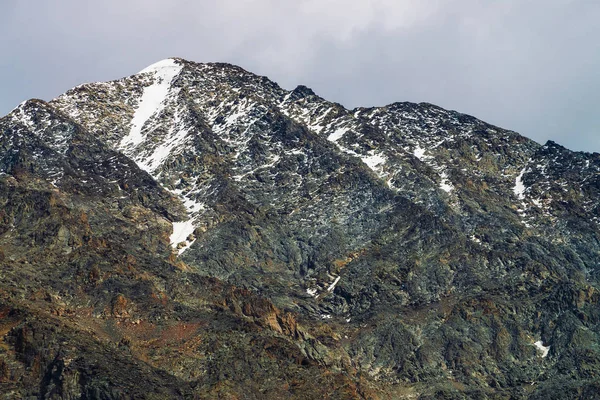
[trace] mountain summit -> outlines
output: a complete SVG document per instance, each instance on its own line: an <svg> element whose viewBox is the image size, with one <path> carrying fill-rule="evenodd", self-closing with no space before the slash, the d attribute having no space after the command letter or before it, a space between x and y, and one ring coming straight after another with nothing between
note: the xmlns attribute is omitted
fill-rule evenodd
<svg viewBox="0 0 600 400"><path fill-rule="evenodd" d="M200 64L176 58L159 61L132 76L109 82L80 85L51 101L29 100L0 120L0 388L6 398L94 399L149 398L495 398L594 398L600 389L600 313L598 306L600 243L600 155L571 151L551 141L543 145L472 117L425 103L394 103L383 107L347 109L322 98L303 85L289 92L268 79L228 64Z"/></svg>

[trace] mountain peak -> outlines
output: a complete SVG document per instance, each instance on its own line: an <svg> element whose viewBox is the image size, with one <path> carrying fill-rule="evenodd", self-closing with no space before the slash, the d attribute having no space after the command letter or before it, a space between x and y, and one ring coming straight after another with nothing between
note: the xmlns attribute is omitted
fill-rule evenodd
<svg viewBox="0 0 600 400"><path fill-rule="evenodd" d="M312 96L316 96L315 92L310 88L306 86L302 85L298 85L292 92L292 96L296 99L299 99L305 97Z"/></svg>
<svg viewBox="0 0 600 400"><path fill-rule="evenodd" d="M165 70L181 70L181 63L186 61L178 58L168 58L159 61L150 65L139 72L137 74L152 73L164 73Z"/></svg>
<svg viewBox="0 0 600 400"><path fill-rule="evenodd" d="M302 84L289 92L270 80L226 63L197 63L170 57L126 78L80 86L47 103L35 100L24 103L0 123L0 208L0 300L25 309L40 320L65 321L75 333L48 350L44 339L55 337L17 321L0 354L0 385L10 380L19 398L39 397L38 388L48 395L63 382L78 382L61 391L76 399L95 392L101 397L120 397L111 377L120 377L137 389L143 375L152 386L166 378L182 397L321 398L397 398L407 393L414 398L543 397L563 381L585 386L600 367L598 309L600 242L599 156L572 152L550 142L545 146L470 116L425 103L401 103L351 110L321 97ZM120 364L95 357L108 351ZM75 345L82 336L91 341L83 348ZM0 315L10 316L0 301ZM122 371L137 371L135 379Z"/></svg>

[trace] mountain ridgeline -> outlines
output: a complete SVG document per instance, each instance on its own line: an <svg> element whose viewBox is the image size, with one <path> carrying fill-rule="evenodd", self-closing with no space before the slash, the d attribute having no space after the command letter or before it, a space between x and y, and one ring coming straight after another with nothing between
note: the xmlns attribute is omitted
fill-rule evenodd
<svg viewBox="0 0 600 400"><path fill-rule="evenodd" d="M428 104L394 103L383 107L347 109L324 99L303 85L289 92L268 79L228 64L202 64L167 58L126 79L78 86L49 102L29 99L0 120L0 398L88 399L169 398L308 399L600 399L600 155L571 151L551 141L543 145L467 115Z"/></svg>

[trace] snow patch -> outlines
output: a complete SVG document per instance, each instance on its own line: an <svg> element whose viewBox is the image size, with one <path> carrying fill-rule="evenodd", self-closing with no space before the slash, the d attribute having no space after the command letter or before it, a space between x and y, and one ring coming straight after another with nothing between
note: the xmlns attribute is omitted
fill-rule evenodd
<svg viewBox="0 0 600 400"><path fill-rule="evenodd" d="M429 156L425 156L425 151L427 151L419 146L416 146L413 152L413 155L417 158L422 161L424 161L429 158L432 158Z"/></svg>
<svg viewBox="0 0 600 400"><path fill-rule="evenodd" d="M343 136L347 131L347 129L343 128L339 128L337 129L327 137L327 140L332 142L336 142L338 140L343 137Z"/></svg>
<svg viewBox="0 0 600 400"><path fill-rule="evenodd" d="M173 125L169 130L162 143L154 149L151 155L138 161L138 165L143 169L150 173L160 166L168 157L174 149L181 148L190 132L190 128L182 128L182 122L179 110L175 114Z"/></svg>
<svg viewBox="0 0 600 400"><path fill-rule="evenodd" d="M328 287L327 291L332 292L335 288L336 284L338 283L341 278L341 276L338 276L332 284Z"/></svg>
<svg viewBox="0 0 600 400"><path fill-rule="evenodd" d="M195 200L191 197L193 193L189 192L189 193L184 194L184 190L175 189L170 192L174 193L180 199L188 211L189 214L193 214L206 208L204 204Z"/></svg>
<svg viewBox="0 0 600 400"><path fill-rule="evenodd" d="M188 130L183 129L178 131L176 135L169 134L168 138L172 138L167 142L162 144L156 148L150 157L142 162L138 163L141 168L149 172L160 166L171 153L173 149L181 145L183 141L189 132Z"/></svg>
<svg viewBox="0 0 600 400"><path fill-rule="evenodd" d="M380 165L384 163L385 163L386 159L380 155L378 154L371 154L370 156L362 157L361 157L364 163L370 168L375 171L376 168Z"/></svg>
<svg viewBox="0 0 600 400"><path fill-rule="evenodd" d="M193 219L188 219L190 220L179 222L173 222L173 232L170 237L171 246L175 249L177 249L179 244L183 242L185 243L185 246L179 248L178 254L182 254L193 242L195 240L188 240L188 237L193 234L195 228L193 223Z"/></svg>
<svg viewBox="0 0 600 400"><path fill-rule="evenodd" d="M180 66L176 64L174 59L170 58L169 58L162 60L150 65L137 73L139 74L150 73L154 73L159 72L165 69L170 69L174 67L181 69L181 66Z"/></svg>
<svg viewBox="0 0 600 400"><path fill-rule="evenodd" d="M280 159L280 155L273 155L269 163L262 165L259 166L249 171L242 174L234 175L233 174L232 179L239 182L240 181L244 178L249 175L251 175L259 171L259 170L268 169L273 167L278 163Z"/></svg>
<svg viewBox="0 0 600 400"><path fill-rule="evenodd" d="M72 136L69 131L65 132L59 130L55 130L50 137L43 131L56 123L47 117L43 111L38 111L40 107L36 105L30 106L28 111L26 110L27 100L15 108L9 115L13 121L20 122L35 136L43 140L46 145L64 156L69 148L69 143ZM40 158L41 153L32 155L36 158ZM35 121L32 117L37 114L37 118Z"/></svg>
<svg viewBox="0 0 600 400"><path fill-rule="evenodd" d="M448 179L448 175L445 171L441 173L440 178L441 176L440 189L441 189L448 193L450 193L453 189L454 191L454 186L452 184Z"/></svg>
<svg viewBox="0 0 600 400"><path fill-rule="evenodd" d="M195 239L192 235L195 229L194 220L198 215L198 212L205 210L206 208L205 204L197 201L193 198L194 190L187 190L176 189L169 191L176 195L183 203L190 216L188 220L180 222L173 222L173 232L170 238L171 245L173 248L178 250L178 255L180 255L194 243ZM178 246L183 242L185 244L180 247Z"/></svg>
<svg viewBox="0 0 600 400"><path fill-rule="evenodd" d="M470 238L473 242L480 244L481 244L481 240L474 235L471 235Z"/></svg>
<svg viewBox="0 0 600 400"><path fill-rule="evenodd" d="M164 107L164 102L168 95L171 88L171 83L175 77L179 74L183 66L176 64L173 59L167 59L154 64L141 71L140 74L149 73L154 74L154 83L145 88L131 122L131 128L129 134L122 139L118 147L122 149L131 146L136 146L144 140L144 136L142 130L147 121L154 115L160 113Z"/></svg>
<svg viewBox="0 0 600 400"><path fill-rule="evenodd" d="M549 352L550 346L544 346L542 341L538 341L532 344L538 349L538 350L542 352L541 357L543 358L547 357L547 356Z"/></svg>
<svg viewBox="0 0 600 400"><path fill-rule="evenodd" d="M524 195L526 188L523 183L522 179L527 167L524 167L521 171L520 173L515 180L515 184L513 189L513 193L516 195L519 200L523 200L525 199L525 195Z"/></svg>

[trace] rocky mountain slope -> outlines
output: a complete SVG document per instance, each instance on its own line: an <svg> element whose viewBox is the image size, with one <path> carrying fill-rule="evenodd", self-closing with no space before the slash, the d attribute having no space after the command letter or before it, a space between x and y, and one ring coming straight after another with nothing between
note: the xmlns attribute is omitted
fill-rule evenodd
<svg viewBox="0 0 600 400"><path fill-rule="evenodd" d="M384 107L348 109L325 100L303 85L289 92L268 79L227 64L201 64L170 58L117 81L81 85L49 102L28 100L0 120L0 390L5 398L100 399L137 398L540 398L595 398L600 389L599 236L600 154L574 153L551 141L543 145L475 118L429 104L395 103Z"/></svg>

